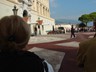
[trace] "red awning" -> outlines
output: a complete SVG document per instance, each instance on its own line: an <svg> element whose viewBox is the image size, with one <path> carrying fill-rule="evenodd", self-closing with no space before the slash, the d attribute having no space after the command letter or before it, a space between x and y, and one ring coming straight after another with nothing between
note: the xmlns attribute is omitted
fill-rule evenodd
<svg viewBox="0 0 96 72"><path fill-rule="evenodd" d="M43 20L37 20L37 22L40 26L43 22Z"/></svg>

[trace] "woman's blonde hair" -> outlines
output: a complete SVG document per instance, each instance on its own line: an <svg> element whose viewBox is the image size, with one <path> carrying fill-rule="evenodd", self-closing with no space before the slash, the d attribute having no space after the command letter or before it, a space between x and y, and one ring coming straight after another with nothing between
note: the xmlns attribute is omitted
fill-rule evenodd
<svg viewBox="0 0 96 72"><path fill-rule="evenodd" d="M0 49L4 50L11 49L15 49L13 48L17 49L20 49L25 48L25 47L27 44L29 40L30 36L30 28L28 24L19 16L15 15L10 15L12 16L7 16L3 17L0 21Z"/></svg>

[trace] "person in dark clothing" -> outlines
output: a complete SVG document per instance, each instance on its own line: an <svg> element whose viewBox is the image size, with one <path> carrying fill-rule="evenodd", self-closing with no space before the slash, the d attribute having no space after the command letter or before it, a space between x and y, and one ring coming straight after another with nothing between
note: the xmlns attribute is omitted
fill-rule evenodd
<svg viewBox="0 0 96 72"><path fill-rule="evenodd" d="M74 32L75 34L75 30L72 24L71 29L71 38L74 36L75 39L75 35Z"/></svg>
<svg viewBox="0 0 96 72"><path fill-rule="evenodd" d="M24 10L23 13L23 20L26 22L28 22L28 17L29 19L28 14L27 10Z"/></svg>
<svg viewBox="0 0 96 72"><path fill-rule="evenodd" d="M94 37L96 37L96 19L94 19L93 24L95 32Z"/></svg>
<svg viewBox="0 0 96 72"><path fill-rule="evenodd" d="M11 15L13 16L6 16L0 19L0 71L3 72L7 72L5 71L11 72L15 72L13 71L20 72L44 72L43 64L42 63L42 59L38 56L32 52L26 51L26 49L30 36L30 29L28 24L20 17L16 15Z"/></svg>
<svg viewBox="0 0 96 72"><path fill-rule="evenodd" d="M37 35L37 27L34 28L35 35Z"/></svg>

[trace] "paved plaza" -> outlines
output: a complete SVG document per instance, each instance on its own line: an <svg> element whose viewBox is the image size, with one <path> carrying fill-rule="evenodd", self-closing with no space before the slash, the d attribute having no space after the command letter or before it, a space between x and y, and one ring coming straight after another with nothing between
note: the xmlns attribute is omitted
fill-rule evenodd
<svg viewBox="0 0 96 72"><path fill-rule="evenodd" d="M92 32L83 32L81 33L76 33L76 38L70 38L70 33L62 34L45 35L31 36L30 40L29 41L27 50L32 51L30 52L35 52L36 54L42 58L46 59L49 63L53 66L54 72L82 72L82 69L78 68L78 66L76 64L76 59L77 51L79 47L79 43L83 41L87 40L93 37L94 32L90 33Z"/></svg>

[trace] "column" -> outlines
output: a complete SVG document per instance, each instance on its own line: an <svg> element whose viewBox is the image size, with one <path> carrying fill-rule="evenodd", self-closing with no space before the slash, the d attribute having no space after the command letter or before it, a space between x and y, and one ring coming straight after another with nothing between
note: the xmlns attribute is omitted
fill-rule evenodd
<svg viewBox="0 0 96 72"><path fill-rule="evenodd" d="M40 14L40 3L38 1L38 11L39 9L38 13Z"/></svg>
<svg viewBox="0 0 96 72"><path fill-rule="evenodd" d="M49 17L48 14L48 7L47 10L47 17Z"/></svg>
<svg viewBox="0 0 96 72"><path fill-rule="evenodd" d="M45 9L43 5L43 15L45 15Z"/></svg>
<svg viewBox="0 0 96 72"><path fill-rule="evenodd" d="M47 16L47 7L46 9L46 18Z"/></svg>
<svg viewBox="0 0 96 72"><path fill-rule="evenodd" d="M48 15L50 18L50 13L48 8Z"/></svg>
<svg viewBox="0 0 96 72"><path fill-rule="evenodd" d="M40 13L42 16L42 4L40 4Z"/></svg>
<svg viewBox="0 0 96 72"><path fill-rule="evenodd" d="M41 3L41 15L43 15L43 5Z"/></svg>
<svg viewBox="0 0 96 72"><path fill-rule="evenodd" d="M37 1L37 12L39 12L39 4L38 6L39 3Z"/></svg>

